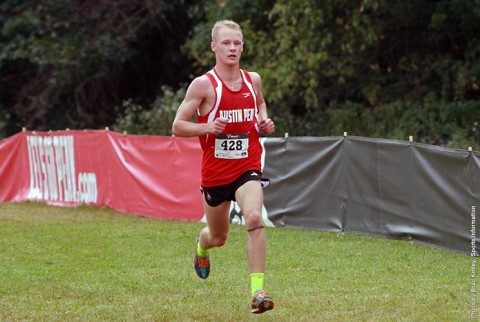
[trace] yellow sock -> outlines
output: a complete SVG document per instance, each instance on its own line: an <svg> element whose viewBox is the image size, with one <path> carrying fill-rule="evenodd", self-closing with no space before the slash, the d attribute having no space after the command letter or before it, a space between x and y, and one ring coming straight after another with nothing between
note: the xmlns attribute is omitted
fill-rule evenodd
<svg viewBox="0 0 480 322"><path fill-rule="evenodd" d="M209 250L207 249L208 250L203 249L200 245L200 242L198 242L197 245L197 254L201 257L207 257L209 254Z"/></svg>
<svg viewBox="0 0 480 322"><path fill-rule="evenodd" d="M251 283L251 288L252 296L256 291L260 290L263 290L264 273L252 273L251 275L250 273Z"/></svg>

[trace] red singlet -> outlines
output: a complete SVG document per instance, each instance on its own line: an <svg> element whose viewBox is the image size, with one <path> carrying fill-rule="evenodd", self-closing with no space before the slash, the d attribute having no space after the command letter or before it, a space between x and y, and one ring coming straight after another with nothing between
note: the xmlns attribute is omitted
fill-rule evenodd
<svg viewBox="0 0 480 322"><path fill-rule="evenodd" d="M259 129L257 121L258 108L256 102L256 97L251 78L247 71L241 70L242 84L240 90L232 91L225 85L213 69L205 74L210 79L215 91L215 104L207 114L202 116L197 112L198 123L210 123L219 117L228 118L228 123L222 135L207 134L199 137L203 151L202 172L202 187L214 187L231 183L248 170L254 170L261 171L261 162L262 148L259 138Z"/></svg>

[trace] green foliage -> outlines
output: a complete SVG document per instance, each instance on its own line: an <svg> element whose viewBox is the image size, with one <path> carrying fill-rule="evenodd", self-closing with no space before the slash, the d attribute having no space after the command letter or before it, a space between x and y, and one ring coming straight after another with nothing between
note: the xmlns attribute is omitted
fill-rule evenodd
<svg viewBox="0 0 480 322"><path fill-rule="evenodd" d="M181 103L185 95L186 89L184 88L174 91L171 87L163 86L161 94L157 98L152 107L145 109L142 105L136 104L131 100L127 100L122 103L122 107L117 109L124 112L118 114L114 128L118 131L125 131L132 134L143 134L172 135L171 126L175 116L177 108Z"/></svg>
<svg viewBox="0 0 480 322"><path fill-rule="evenodd" d="M480 97L479 79L480 75L479 59L480 1L445 0L434 3L421 0L392 3L380 0L354 2L342 0L323 1L321 5L314 1L279 1L262 3L263 9L252 12L238 8L239 3L207 1L202 17L205 21L199 24L184 48L192 54L197 66L205 70L214 63L208 46L210 28L217 19L232 18L241 23L246 43L243 58L243 67L259 72L263 79L263 91L280 136L286 131L293 135L340 135L345 131L357 135L399 139L407 139L410 134L422 142L465 148L464 143L474 144L478 139L478 134L470 128L480 120L475 108Z"/></svg>
<svg viewBox="0 0 480 322"><path fill-rule="evenodd" d="M341 135L345 130L348 134L401 140L408 140L409 136L413 136L415 141L423 143L432 144L464 149L472 147L478 151L480 139L478 126L480 118L480 101L474 101L443 103L436 100L427 101L422 104L413 101L403 102L399 101L372 107L356 103L347 103L336 109L332 109L325 113L324 118L328 120L326 124L325 131L334 135Z"/></svg>
<svg viewBox="0 0 480 322"><path fill-rule="evenodd" d="M171 38L171 32L189 29L184 7L185 1L169 3L159 0L148 2L138 0L104 1L61 1L57 0L35 1L12 1L4 2L0 7L0 72L0 101L5 103L10 122L7 132L17 131L23 126L40 130L64 128L95 128L111 125L115 119L115 106L129 98L145 101L153 100L162 84L176 83L177 77L185 75L175 69L178 62L171 53L169 58L164 52L176 51L186 35ZM172 17L184 20L171 22Z"/></svg>
<svg viewBox="0 0 480 322"><path fill-rule="evenodd" d="M331 102L340 101L345 94L353 98L356 92L352 90L349 80L355 76L358 63L362 60L362 67L369 62L361 58L366 57L365 52L376 40L374 26L368 23L368 16L362 16L357 8L349 2L341 1L329 1L322 7L313 2L292 1L277 1L273 9L269 14L274 26L270 33L263 34L260 41L268 44L258 57L266 63L259 62L259 71L264 77L267 96L272 102L281 101L291 105L305 108L291 111L297 115L302 116L307 109L326 109Z"/></svg>
<svg viewBox="0 0 480 322"><path fill-rule="evenodd" d="M6 116L0 104L0 139L7 136L6 135L5 130L7 121Z"/></svg>
<svg viewBox="0 0 480 322"><path fill-rule="evenodd" d="M123 108L128 108L126 115L140 113L132 130L155 134L169 134L171 124L151 121L147 113L155 113L155 97L163 98L162 85L168 85L174 91L187 81L211 68L215 62L210 47L211 27L218 19L234 19L242 25L245 41L241 67L262 75L264 95L279 135L341 135L344 131L356 135L403 139L412 134L418 141L461 148L478 143L478 132L471 129L480 122L477 110L480 99L480 0L400 1L371 0L351 1L346 0L306 1L301 0L221 1L214 0L169 2L155 1L147 4L143 1L67 2L56 0L39 2L10 0L0 4L0 74L0 103L3 108L3 133L11 134L23 126L45 129L107 126L122 118Z"/></svg>

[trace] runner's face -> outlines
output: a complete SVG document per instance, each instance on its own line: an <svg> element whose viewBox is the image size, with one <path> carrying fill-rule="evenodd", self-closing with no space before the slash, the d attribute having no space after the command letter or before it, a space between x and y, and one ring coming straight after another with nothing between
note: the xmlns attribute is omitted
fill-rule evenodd
<svg viewBox="0 0 480 322"><path fill-rule="evenodd" d="M222 62L228 65L234 65L239 63L241 55L243 51L243 38L241 32L227 27L224 27L219 29L213 40L211 44L212 49L215 53L217 58Z"/></svg>

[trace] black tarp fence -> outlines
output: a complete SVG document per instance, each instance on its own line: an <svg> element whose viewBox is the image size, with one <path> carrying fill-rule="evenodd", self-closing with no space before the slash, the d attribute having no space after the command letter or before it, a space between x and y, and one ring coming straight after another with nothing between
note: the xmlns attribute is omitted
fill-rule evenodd
<svg viewBox="0 0 480 322"><path fill-rule="evenodd" d="M316 230L352 232L370 235L410 240L436 247L472 254L472 235L477 254L480 231L476 233L475 226L480 197L480 153L473 151L459 150L405 141L346 136L342 137L306 137L268 138L265 142L265 159L264 176L270 178L273 183L266 189L264 202L270 220L277 226Z"/></svg>

